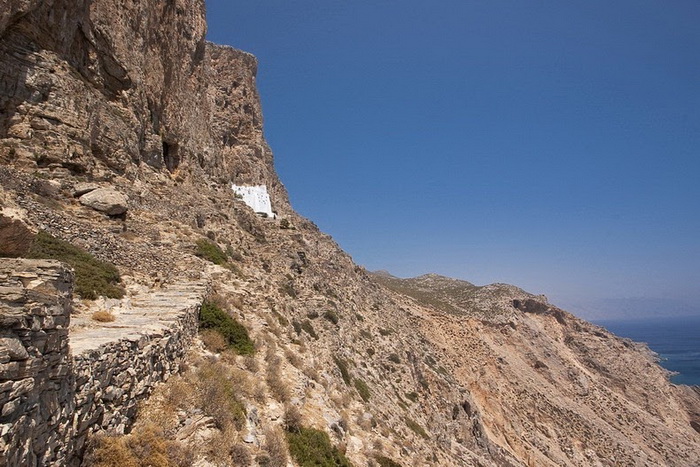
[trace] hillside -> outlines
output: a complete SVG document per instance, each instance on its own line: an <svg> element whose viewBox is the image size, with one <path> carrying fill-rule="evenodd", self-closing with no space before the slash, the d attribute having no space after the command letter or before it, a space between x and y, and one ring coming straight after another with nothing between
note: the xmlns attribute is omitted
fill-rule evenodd
<svg viewBox="0 0 700 467"><path fill-rule="evenodd" d="M303 464L303 450L325 436L334 447L319 455L340 465L552 465L695 465L700 456L700 395L692 389L673 386L647 347L615 336L511 285L481 286L433 275L407 280L367 273L311 222L295 213L275 172L271 152L263 136L262 115L255 80L257 61L251 54L205 42L205 12L202 0L119 1L1 0L0 5L0 235L4 256L32 256L44 235L64 241L117 269L123 296L96 299L75 289L69 336L72 353L86 332L105 337L141 328L147 302L154 323L163 304L194 299L206 289L205 311L214 304L243 325L253 344L229 348L220 334L203 331L163 380L142 390L150 396L126 422L112 426L102 415L74 421L91 433L77 445L73 465L270 465ZM11 368L21 351L8 352L0 373L0 393L3 397L0 452L6 462L22 448L35 453L35 465L56 465L61 440L52 451L33 432L27 414L61 411L49 400L27 405L30 384ZM231 186L266 186L276 217L259 216L234 192ZM115 404L123 394L102 387L90 396L98 406ZM104 323L93 318L96 311L109 312L115 321ZM10 297L2 305L3 319L16 311ZM19 426L29 426L27 439L20 438ZM14 330L3 320L3 336Z"/></svg>

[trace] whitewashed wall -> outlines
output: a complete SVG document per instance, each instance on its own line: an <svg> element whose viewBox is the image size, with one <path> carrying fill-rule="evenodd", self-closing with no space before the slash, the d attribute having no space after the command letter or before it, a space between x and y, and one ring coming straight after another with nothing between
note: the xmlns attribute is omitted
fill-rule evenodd
<svg viewBox="0 0 700 467"><path fill-rule="evenodd" d="M269 217L275 217L274 213L273 213L269 194L265 185L251 186L239 186L232 183L232 189L236 194L241 196L243 201L257 213L264 213Z"/></svg>

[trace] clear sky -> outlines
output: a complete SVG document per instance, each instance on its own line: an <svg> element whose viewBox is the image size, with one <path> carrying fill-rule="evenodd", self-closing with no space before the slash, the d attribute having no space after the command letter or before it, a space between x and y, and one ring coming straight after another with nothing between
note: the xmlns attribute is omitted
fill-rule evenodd
<svg viewBox="0 0 700 467"><path fill-rule="evenodd" d="M434 272L478 283L507 282L550 297L552 302L583 310L595 302L634 299L638 303L655 303L661 313L666 300L692 304L700 301L700 3L696 0L511 0L388 1L286 0L208 0L209 39L251 52L259 59L258 85L262 97L266 136L276 156L276 166L296 210L316 223L368 270L385 269L402 277Z"/></svg>

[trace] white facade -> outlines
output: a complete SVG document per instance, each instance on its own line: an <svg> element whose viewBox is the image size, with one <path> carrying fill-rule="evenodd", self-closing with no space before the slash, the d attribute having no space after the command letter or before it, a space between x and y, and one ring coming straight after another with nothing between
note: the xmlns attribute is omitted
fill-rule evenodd
<svg viewBox="0 0 700 467"><path fill-rule="evenodd" d="M243 201L257 213L263 213L273 219L276 215L273 213L269 194L265 185L251 186L239 186L232 183L232 188L235 193L241 197Z"/></svg>

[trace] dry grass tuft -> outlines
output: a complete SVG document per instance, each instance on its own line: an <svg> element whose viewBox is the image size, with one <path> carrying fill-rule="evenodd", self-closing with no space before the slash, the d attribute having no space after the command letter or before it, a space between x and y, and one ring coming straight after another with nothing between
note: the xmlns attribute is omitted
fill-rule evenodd
<svg viewBox="0 0 700 467"><path fill-rule="evenodd" d="M91 315L91 319L95 321L104 323L108 322L112 322L116 320L116 318L110 311L102 310L101 311L97 311L95 312Z"/></svg>
<svg viewBox="0 0 700 467"><path fill-rule="evenodd" d="M255 357L251 356L246 356L243 358L243 362L245 369L254 374L256 374L259 370L259 365Z"/></svg>
<svg viewBox="0 0 700 467"><path fill-rule="evenodd" d="M270 467L287 467L288 459L286 443L283 434L277 429L269 429L265 431L265 442L262 449L267 453L267 457L270 461L266 465Z"/></svg>
<svg viewBox="0 0 700 467"><path fill-rule="evenodd" d="M246 467L252 465L252 457L250 453L248 448L244 444L238 443L232 446L229 451L230 459L233 465L237 466Z"/></svg>
<svg viewBox="0 0 700 467"><path fill-rule="evenodd" d="M244 406L238 399L231 374L221 363L209 363L202 366L196 374L199 397L199 405L207 414L213 418L218 428L222 430L226 430L234 427L239 431L245 422L246 414Z"/></svg>
<svg viewBox="0 0 700 467"><path fill-rule="evenodd" d="M284 427L286 431L293 432L299 432L303 426L303 422L302 415L298 408L291 405L286 407L284 418Z"/></svg>
<svg viewBox="0 0 700 467"><path fill-rule="evenodd" d="M290 397L290 393L288 385L282 378L282 368L281 359L276 356L268 363L266 381L272 395L279 401L284 403L288 401Z"/></svg>
<svg viewBox="0 0 700 467"><path fill-rule="evenodd" d="M216 353L220 353L227 349L229 346L228 342L221 333L213 329L205 329L200 332L200 337L206 349L212 352Z"/></svg>
<svg viewBox="0 0 700 467"><path fill-rule="evenodd" d="M285 356L288 361L295 367L299 369L303 367L303 362L299 355L290 349L285 349Z"/></svg>
<svg viewBox="0 0 700 467"><path fill-rule="evenodd" d="M88 454L86 460L87 464L96 467L168 467L172 465L169 455L172 449L169 442L165 439L161 430L154 425L147 425L127 436L116 437L110 436L100 436L95 439L93 448Z"/></svg>

